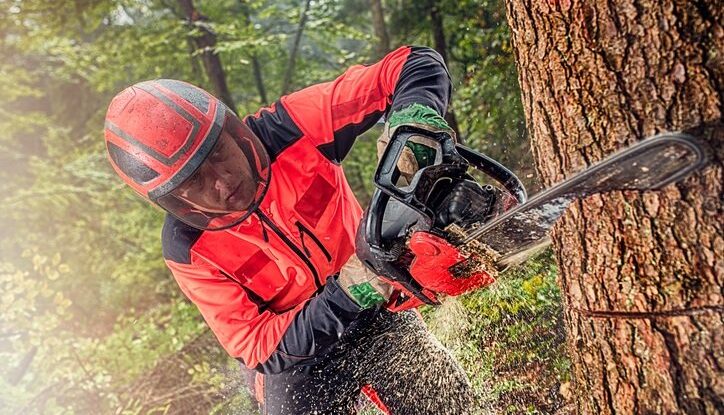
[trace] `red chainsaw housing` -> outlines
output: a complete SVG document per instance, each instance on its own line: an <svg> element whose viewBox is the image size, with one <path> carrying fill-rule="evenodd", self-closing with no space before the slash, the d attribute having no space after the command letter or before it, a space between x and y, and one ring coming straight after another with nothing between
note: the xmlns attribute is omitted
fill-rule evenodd
<svg viewBox="0 0 724 415"><path fill-rule="evenodd" d="M473 290L485 287L496 281L493 277L482 271L463 276L455 276L450 272L451 267L467 259L462 255L458 249L442 238L430 233L419 231L412 234L409 243L409 248L415 256L410 267L410 275L424 288L423 293L431 299L437 300L437 294L443 294L451 296L457 296ZM423 304L421 301L398 284L392 284L410 298L399 304L396 298L392 298L387 308L393 311L399 311L416 307Z"/></svg>
<svg viewBox="0 0 724 415"><path fill-rule="evenodd" d="M403 286L397 282L385 279L387 283L394 287L394 291L385 307L388 311L397 312L412 309L414 309L425 304L423 301L416 297ZM425 296L437 303L438 302L437 295L433 292L424 288L422 292Z"/></svg>

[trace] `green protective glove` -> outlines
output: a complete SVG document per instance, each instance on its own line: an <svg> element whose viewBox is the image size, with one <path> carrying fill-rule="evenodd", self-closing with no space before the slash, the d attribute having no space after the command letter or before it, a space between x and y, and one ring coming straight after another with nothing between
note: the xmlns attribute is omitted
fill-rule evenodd
<svg viewBox="0 0 724 415"><path fill-rule="evenodd" d="M396 111L392 113L387 121L391 128L395 128L404 125L414 125L432 131L452 131L444 118L433 109L427 106L419 104L414 104Z"/></svg>
<svg viewBox="0 0 724 415"><path fill-rule="evenodd" d="M375 274L364 266L354 254L341 269L337 281L346 294L362 308L367 309L388 301L393 291L393 287L382 280Z"/></svg>
<svg viewBox="0 0 724 415"><path fill-rule="evenodd" d="M397 129L402 126L413 126L431 132L447 132L455 139L454 131L449 126L443 117L432 108L419 104L413 104L407 107L392 113L385 124L385 128L377 143L378 160L382 155L384 150ZM420 135L412 137L407 143L398 163L398 167L403 178L408 182L417 170L433 163L436 152L435 147L429 138Z"/></svg>

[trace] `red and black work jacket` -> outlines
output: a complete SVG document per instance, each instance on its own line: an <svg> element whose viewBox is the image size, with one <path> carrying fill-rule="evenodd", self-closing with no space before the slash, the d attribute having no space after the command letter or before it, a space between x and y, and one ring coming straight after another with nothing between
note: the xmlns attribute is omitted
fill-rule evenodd
<svg viewBox="0 0 724 415"><path fill-rule="evenodd" d="M319 356L335 344L362 310L340 288L334 277L354 252L354 242L362 211L339 165L352 146L356 137L376 123L384 114L416 103L426 105L444 115L452 88L449 75L440 55L428 48L401 47L371 66L353 66L334 81L315 85L283 97L244 121L264 143L272 161L269 188L259 208L245 221L231 228L217 231L203 231L190 227L168 214L162 232L163 256L182 291L197 307L227 352L262 373L276 373Z"/></svg>

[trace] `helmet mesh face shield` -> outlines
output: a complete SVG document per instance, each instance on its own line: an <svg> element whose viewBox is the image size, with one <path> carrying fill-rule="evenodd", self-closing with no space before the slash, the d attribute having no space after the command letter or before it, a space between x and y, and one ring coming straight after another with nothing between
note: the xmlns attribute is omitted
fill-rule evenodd
<svg viewBox="0 0 724 415"><path fill-rule="evenodd" d="M196 170L179 185L167 193L156 198L155 202L174 216L195 228L207 230L217 230L230 227L243 221L258 207L266 192L270 178L270 161L267 152L256 135L231 112L227 110L223 127L215 144Z"/></svg>

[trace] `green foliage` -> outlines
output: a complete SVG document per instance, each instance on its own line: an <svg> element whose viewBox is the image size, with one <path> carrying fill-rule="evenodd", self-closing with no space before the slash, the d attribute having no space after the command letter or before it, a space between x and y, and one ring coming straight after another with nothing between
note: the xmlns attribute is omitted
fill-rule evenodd
<svg viewBox="0 0 724 415"><path fill-rule="evenodd" d="M382 132L383 126L379 124L358 137L349 156L345 159L344 164L345 175L363 207L368 203L374 190L372 179L377 163L377 151L376 146L377 139Z"/></svg>
<svg viewBox="0 0 724 415"><path fill-rule="evenodd" d="M154 364L163 357L180 351L185 345L205 331L206 327L197 317L197 313L193 305L183 300L158 306L139 316L132 308L127 315L119 317L112 332L101 341L93 345L93 357L88 363L95 367L101 367L105 369L114 382L121 386L129 383L145 372L153 368Z"/></svg>
<svg viewBox="0 0 724 415"><path fill-rule="evenodd" d="M20 409L26 400L32 399L32 386L45 372L70 357L68 349L63 347L65 341L69 341L69 334L61 328L69 322L71 315L68 308L73 304L63 293L52 288L52 283L67 275L70 270L59 255L45 256L35 251L27 251L22 255L26 269L20 268L14 264L6 262L0 263L0 289L3 293L0 297L0 339L3 347L0 347L0 372L6 375L2 380L2 391L10 391L9 396L3 396L1 402L10 408ZM40 371L32 371L30 365L37 361L42 366ZM54 349L60 349L60 353L54 353Z"/></svg>
<svg viewBox="0 0 724 415"><path fill-rule="evenodd" d="M556 269L551 252L548 252L505 274L490 288L470 293L456 299L451 299L439 309L427 309L425 314L429 325L445 345L453 350L471 377L481 408L492 408L494 413L529 413L525 408L529 406L545 413L550 413L564 404L563 398L558 391L559 384L567 380L569 363L564 349L562 319L560 304L560 293L555 281Z"/></svg>

